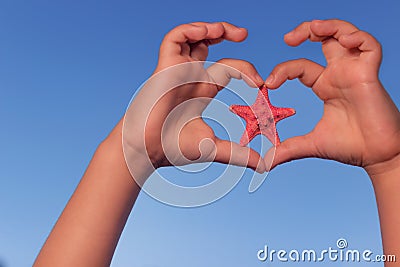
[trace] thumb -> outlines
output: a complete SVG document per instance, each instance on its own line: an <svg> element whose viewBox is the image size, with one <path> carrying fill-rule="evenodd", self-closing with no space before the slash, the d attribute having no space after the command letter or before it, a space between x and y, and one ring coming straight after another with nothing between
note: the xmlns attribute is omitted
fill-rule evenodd
<svg viewBox="0 0 400 267"><path fill-rule="evenodd" d="M216 143L216 155L214 161L217 162L239 166L247 167L252 169L257 172L262 173L266 171L264 162L260 155L254 150L248 147L243 147L236 143L226 140L222 140L217 138Z"/></svg>
<svg viewBox="0 0 400 267"><path fill-rule="evenodd" d="M317 150L315 146L310 132L309 134L301 136L293 137L286 140L276 147L271 148L266 154L264 158L265 161L270 163L272 160L271 170L279 165L293 160L305 158L314 157L317 155Z"/></svg>

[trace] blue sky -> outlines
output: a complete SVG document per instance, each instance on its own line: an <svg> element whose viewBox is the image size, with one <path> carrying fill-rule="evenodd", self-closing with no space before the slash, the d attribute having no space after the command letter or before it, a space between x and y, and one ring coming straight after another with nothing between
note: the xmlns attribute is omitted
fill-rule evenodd
<svg viewBox="0 0 400 267"><path fill-rule="evenodd" d="M398 87L398 64L400 56L397 50L400 33L399 3L395 1L230 1L49 1L31 1L5 0L0 2L0 117L3 125L0 134L0 266L30 266L51 229L79 181L95 149L122 116L136 88L150 76L156 64L158 47L164 34L177 25L194 21L227 21L249 29L249 38L241 44L223 43L211 49L209 61L227 57L245 59L253 63L263 77L267 77L273 66L285 60L303 57L325 63L318 43L306 43L297 48L286 47L282 35L304 20L332 18L344 19L371 33L383 44L384 58L381 70L381 80L398 106L400 102ZM252 194L248 194L249 175L245 176L229 194L217 202L200 208L186 209L173 207L162 204L144 194L140 195L124 231L114 257L112 266L274 266L279 266L278 262L268 264L259 262L256 256L257 251L267 245L275 249L324 249L334 245L338 238L346 238L350 248L382 253L378 218L372 185L363 170L333 162L316 159L306 159L283 165L270 173L266 181L258 191ZM291 81L270 94L274 105L294 107L298 115L278 124L281 139L306 133L311 130L322 114L322 104L311 92L296 81ZM341 267L345 263L330 264Z"/></svg>

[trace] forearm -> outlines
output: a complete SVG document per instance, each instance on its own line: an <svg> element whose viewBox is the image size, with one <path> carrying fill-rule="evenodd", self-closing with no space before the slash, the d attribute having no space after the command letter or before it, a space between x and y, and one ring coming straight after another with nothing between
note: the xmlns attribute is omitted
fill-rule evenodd
<svg viewBox="0 0 400 267"><path fill-rule="evenodd" d="M385 267L394 266L398 266L398 262L400 261L400 212L399 214L400 206L400 155L399 155L390 161L380 165L373 168L367 168L367 171L371 178L374 187L377 203L380 220L381 229L384 252L385 255L395 255L397 263L391 263L389 262L385 263Z"/></svg>
<svg viewBox="0 0 400 267"><path fill-rule="evenodd" d="M109 136L98 148L87 170L48 238L36 260L34 266L109 266L120 235L140 190L139 186L135 182L126 166L122 149L122 123L120 122Z"/></svg>

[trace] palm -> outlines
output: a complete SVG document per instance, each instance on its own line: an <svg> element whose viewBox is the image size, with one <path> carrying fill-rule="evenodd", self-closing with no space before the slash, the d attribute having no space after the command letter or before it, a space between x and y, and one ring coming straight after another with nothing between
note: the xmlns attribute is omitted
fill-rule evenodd
<svg viewBox="0 0 400 267"><path fill-rule="evenodd" d="M203 97L196 96L200 84L194 83L184 85L171 89L154 107L146 123L145 134L145 142L148 151L154 150L157 151L157 155L149 154L149 158L158 160L152 160L155 166L180 165L188 164L200 158L204 151L200 151L200 142L205 139L215 142L216 137L212 129L201 119L201 114L211 99L215 96L215 92L217 92L216 85L203 83ZM214 160L210 157L206 158L202 157L201 160L206 161ZM214 149L214 147L207 146L210 149ZM192 80L198 80L195 76ZM191 64L185 67L190 68ZM211 155L211 150L207 154Z"/></svg>

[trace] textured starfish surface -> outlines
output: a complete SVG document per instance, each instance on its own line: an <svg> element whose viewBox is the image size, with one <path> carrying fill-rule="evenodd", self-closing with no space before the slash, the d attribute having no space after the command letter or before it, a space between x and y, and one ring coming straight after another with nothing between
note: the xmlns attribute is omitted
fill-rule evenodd
<svg viewBox="0 0 400 267"><path fill-rule="evenodd" d="M259 134L263 134L265 136L276 146L280 144L280 140L276 128L276 124L281 120L295 114L295 110L291 108L282 108L273 106L270 102L268 94L268 90L265 85L262 85L255 101L251 106L235 105L230 106L230 111L231 111L241 117L246 121L246 129L240 140L240 145L245 146L256 136Z"/></svg>

